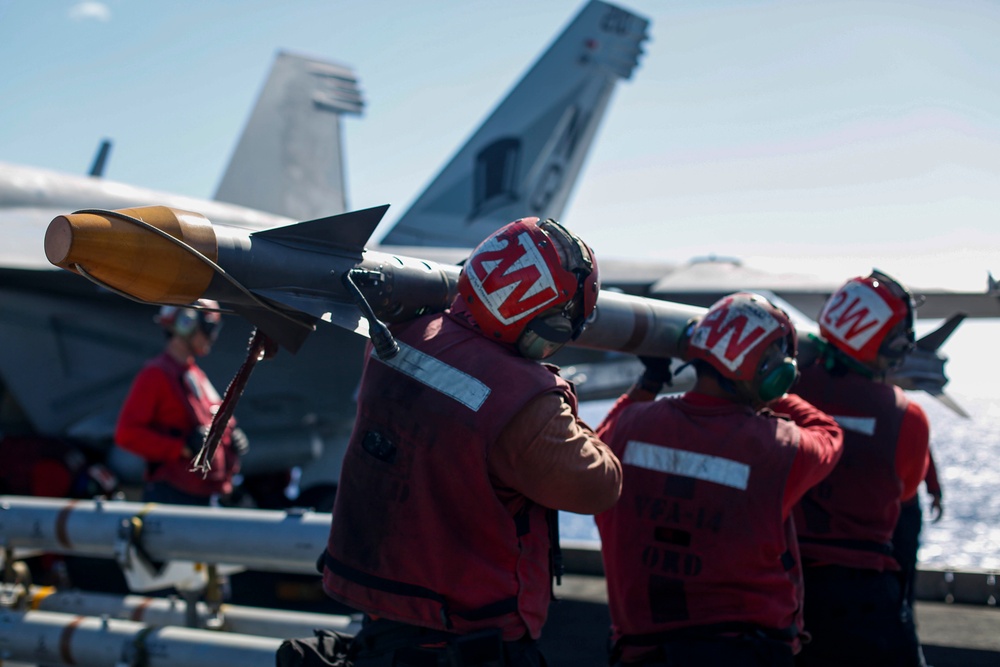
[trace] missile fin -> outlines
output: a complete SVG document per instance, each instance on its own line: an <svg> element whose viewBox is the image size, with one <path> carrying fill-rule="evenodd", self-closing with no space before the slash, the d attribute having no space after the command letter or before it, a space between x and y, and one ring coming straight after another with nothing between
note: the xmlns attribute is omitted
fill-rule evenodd
<svg viewBox="0 0 1000 667"><path fill-rule="evenodd" d="M356 305L337 301L323 297L300 293L295 293L280 289L260 289L253 292L270 301L279 303L300 312L308 314L318 319L330 322L348 330L368 337L368 324Z"/></svg>
<svg viewBox="0 0 1000 667"><path fill-rule="evenodd" d="M366 243L385 214L389 204L371 208L260 231L252 233L250 238L258 238L290 246L314 251L325 250L339 254L345 254L360 260Z"/></svg>
<svg viewBox="0 0 1000 667"><path fill-rule="evenodd" d="M294 317L285 316L263 307L240 304L231 304L232 309L292 353L296 353L310 333L315 330L315 325L304 322L297 324Z"/></svg>
<svg viewBox="0 0 1000 667"><path fill-rule="evenodd" d="M330 322L348 330L363 336L369 337L369 323L360 313L357 307L352 304L332 304L328 311L321 316L321 319Z"/></svg>
<svg viewBox="0 0 1000 667"><path fill-rule="evenodd" d="M951 317L937 329L919 339L916 344L919 349L930 351L934 351L940 348L947 339L957 328L966 317L965 313L957 313Z"/></svg>
<svg viewBox="0 0 1000 667"><path fill-rule="evenodd" d="M944 392L942 388L935 385L927 387L922 386L918 383L915 389L922 389L942 403L944 405L960 416L967 419L971 418L970 414L963 409L953 398Z"/></svg>

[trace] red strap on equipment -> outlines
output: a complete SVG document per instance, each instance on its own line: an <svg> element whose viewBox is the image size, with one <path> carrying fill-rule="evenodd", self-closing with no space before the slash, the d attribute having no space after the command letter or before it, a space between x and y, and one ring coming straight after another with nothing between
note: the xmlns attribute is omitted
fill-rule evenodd
<svg viewBox="0 0 1000 667"><path fill-rule="evenodd" d="M219 408L213 417L210 428L202 445L192 464L192 471L201 471L205 476L211 469L211 462L223 434L232 416L236 405L257 362L265 358L271 358L277 353L278 345L265 334L255 328L249 343L247 356L226 390Z"/></svg>

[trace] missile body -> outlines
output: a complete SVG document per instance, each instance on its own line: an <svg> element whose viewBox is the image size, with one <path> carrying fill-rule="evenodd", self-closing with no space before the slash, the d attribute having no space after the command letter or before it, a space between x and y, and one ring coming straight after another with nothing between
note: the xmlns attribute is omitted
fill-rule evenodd
<svg viewBox="0 0 1000 667"><path fill-rule="evenodd" d="M116 212L69 214L53 219L45 239L46 255L54 265L81 273L132 298L159 303L188 304L199 298L215 299L241 314L277 341L294 352L320 319L367 336L368 324L344 276L357 286L379 320L390 323L445 309L455 296L461 267L363 249L366 242L388 207L379 207L257 232L211 224L201 215L157 206ZM683 328L706 309L602 291L598 299L598 313L576 345L588 348L677 357Z"/></svg>
<svg viewBox="0 0 1000 667"><path fill-rule="evenodd" d="M223 604L216 615L204 601L196 602L194 615L189 613L187 601L175 596L169 598L134 595L117 595L76 590L62 591L36 586L30 590L30 606L31 610L96 617L107 617L133 621L152 626L186 626L193 616L197 628L220 630L240 634L282 638L310 636L316 628L355 634L360 628L360 618L345 615L312 613Z"/></svg>
<svg viewBox="0 0 1000 667"><path fill-rule="evenodd" d="M287 349L295 352L321 319L373 338L377 352L380 348L370 325L403 321L424 313L444 310L455 297L460 267L409 257L367 250L364 246L388 207L379 207L257 232L212 224L200 214L154 206L120 211L88 212L59 216L50 223L45 240L46 255L53 264L76 272L132 298L155 303L188 304L201 297L217 300L236 311ZM601 290L593 319L571 346L641 355L683 358L687 326L705 312L704 308ZM940 398L944 384L943 359L936 346L909 356L889 380L905 388L923 389ZM811 323L798 323L800 367L812 362L819 350L807 334L817 330ZM946 338L955 325L945 324L934 340Z"/></svg>
<svg viewBox="0 0 1000 667"><path fill-rule="evenodd" d="M10 496L0 496L0 533L5 547L119 559L129 541L138 541L153 561L179 560L242 565L255 570L310 574L316 574L316 558L325 550L331 519L328 513L177 506L114 501L92 501Z"/></svg>
<svg viewBox="0 0 1000 667"><path fill-rule="evenodd" d="M39 665L76 665L80 667L111 667L142 664L148 667L274 667L275 654L282 640L274 637L263 637L171 626L156 628L132 621L81 616L53 612L0 610L0 658L7 660Z"/></svg>

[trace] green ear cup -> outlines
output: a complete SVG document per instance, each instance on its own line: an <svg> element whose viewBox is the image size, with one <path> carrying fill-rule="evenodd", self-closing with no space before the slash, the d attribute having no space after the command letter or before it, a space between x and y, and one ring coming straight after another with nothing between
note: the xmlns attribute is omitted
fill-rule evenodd
<svg viewBox="0 0 1000 667"><path fill-rule="evenodd" d="M786 359L783 363L768 373L761 381L759 386L758 393L760 400L766 403L783 395L789 390L796 379L798 374L796 362L790 359Z"/></svg>

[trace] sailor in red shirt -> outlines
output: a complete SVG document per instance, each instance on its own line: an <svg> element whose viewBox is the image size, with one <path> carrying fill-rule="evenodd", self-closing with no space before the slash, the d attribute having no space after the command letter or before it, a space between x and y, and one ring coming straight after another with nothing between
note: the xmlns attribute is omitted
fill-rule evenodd
<svg viewBox="0 0 1000 667"><path fill-rule="evenodd" d="M508 224L478 246L465 264L451 309L390 327L400 352L386 360L368 350L358 396L358 415L344 460L327 548L322 557L324 589L331 597L368 615L369 621L354 640L354 665L540 666L545 663L535 644L547 617L553 573L558 573L558 509L592 514L614 505L620 491L621 465L609 449L578 417L573 387L553 367L538 364L580 333L596 302L599 287L597 263L589 247L555 221L527 218Z"/></svg>
<svg viewBox="0 0 1000 667"><path fill-rule="evenodd" d="M796 392L835 418L844 430L844 454L834 471L802 499L795 512L806 585L805 622L812 639L796 659L803 666L850 665L908 666L924 664L911 615L907 612L900 568L893 556L891 538L900 513L901 502L914 496L927 468L930 428L924 411L899 388L885 382L885 375L900 364L914 345L912 296L901 284L877 270L868 276L852 278L830 297L820 314L821 352L817 362L803 370Z"/></svg>
<svg viewBox="0 0 1000 667"><path fill-rule="evenodd" d="M598 515L614 642L613 659L618 665L792 665L801 627L801 570L791 510L802 495L832 470L841 452L842 431L832 419L797 396L785 394L796 378L796 332L785 313L757 294L739 293L720 300L690 329L686 352L698 375L694 388L682 396L653 401L669 374L660 362L644 359L648 369L641 380L617 402L597 431L623 463L623 495L614 508Z"/></svg>
<svg viewBox="0 0 1000 667"><path fill-rule="evenodd" d="M247 437L230 421L206 475L191 470L192 459L199 449L221 402L220 396L196 362L196 358L208 354L222 324L216 301L198 300L199 309L163 306L156 319L168 337L164 351L145 365L136 377L121 410L115 432L115 441L118 446L143 458L146 462L144 501L208 506L213 498L232 492L232 479L239 469L239 459L248 449Z"/></svg>

